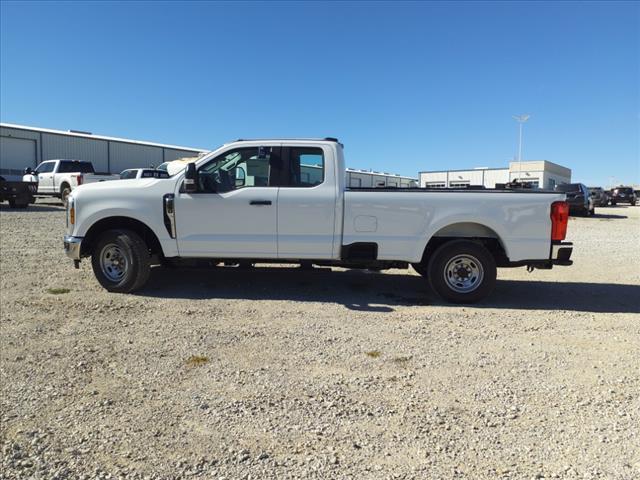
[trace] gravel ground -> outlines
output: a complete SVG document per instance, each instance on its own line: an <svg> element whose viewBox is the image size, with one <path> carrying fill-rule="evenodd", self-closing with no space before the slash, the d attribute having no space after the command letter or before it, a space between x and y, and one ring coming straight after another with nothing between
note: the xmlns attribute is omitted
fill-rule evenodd
<svg viewBox="0 0 640 480"><path fill-rule="evenodd" d="M97 285L87 261L76 271L61 251L65 212L54 203L41 203L23 212L0 206L1 350L0 478L185 478L599 478L638 479L640 473L640 207L600 208L596 217L570 219L569 239L575 242L574 266L528 274L524 269L500 270L497 289L489 300L472 307L448 306L439 301L415 272L372 273L319 268L312 271L273 267L245 270L222 268L208 270L154 269L149 286L138 295L109 294Z"/></svg>

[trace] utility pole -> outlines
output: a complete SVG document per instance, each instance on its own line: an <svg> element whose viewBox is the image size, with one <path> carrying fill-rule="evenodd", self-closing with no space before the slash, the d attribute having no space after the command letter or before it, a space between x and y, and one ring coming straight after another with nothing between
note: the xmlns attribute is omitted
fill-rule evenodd
<svg viewBox="0 0 640 480"><path fill-rule="evenodd" d="M521 169L522 159L522 146L523 128L523 124L530 118L530 114L524 114L520 115L513 115L512 117L518 122L519 126L519 130L518 153L518 164L519 162L518 171L518 180L521 180L522 173Z"/></svg>

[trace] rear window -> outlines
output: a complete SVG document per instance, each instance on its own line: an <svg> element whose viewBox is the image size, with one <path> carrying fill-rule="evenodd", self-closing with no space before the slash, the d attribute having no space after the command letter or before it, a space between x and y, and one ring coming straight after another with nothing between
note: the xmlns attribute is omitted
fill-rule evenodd
<svg viewBox="0 0 640 480"><path fill-rule="evenodd" d="M560 185L556 185L555 190L561 192L577 192L581 191L580 184L562 184Z"/></svg>
<svg viewBox="0 0 640 480"><path fill-rule="evenodd" d="M614 191L617 193L622 193L629 194L633 193L633 190L630 188L616 188Z"/></svg>
<svg viewBox="0 0 640 480"><path fill-rule="evenodd" d="M59 166L58 173L69 173L73 172L86 173L95 173L91 162L75 161L62 161Z"/></svg>

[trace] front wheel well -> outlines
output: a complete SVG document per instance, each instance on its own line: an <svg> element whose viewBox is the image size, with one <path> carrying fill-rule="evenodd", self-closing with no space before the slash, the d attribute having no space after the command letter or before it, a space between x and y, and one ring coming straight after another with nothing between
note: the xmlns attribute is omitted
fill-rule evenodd
<svg viewBox="0 0 640 480"><path fill-rule="evenodd" d="M83 238L81 256L90 256L101 233L109 230L120 229L127 229L135 232L143 239L152 255L157 255L163 258L163 253L161 245L153 230L141 221L128 217L110 217L98 221L91 226Z"/></svg>

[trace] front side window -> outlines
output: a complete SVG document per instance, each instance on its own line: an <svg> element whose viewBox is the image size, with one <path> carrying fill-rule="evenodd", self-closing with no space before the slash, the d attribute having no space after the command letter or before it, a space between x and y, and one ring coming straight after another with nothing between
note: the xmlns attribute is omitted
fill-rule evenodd
<svg viewBox="0 0 640 480"><path fill-rule="evenodd" d="M55 162L47 162L41 164L36 168L35 172L39 174L52 172L54 168Z"/></svg>
<svg viewBox="0 0 640 480"><path fill-rule="evenodd" d="M212 193L214 192L221 193L240 188L255 186L269 186L270 170L273 147L250 147L228 151L213 159L198 170L199 191Z"/></svg>
<svg viewBox="0 0 640 480"><path fill-rule="evenodd" d="M312 187L323 183L325 167L323 150L321 148L307 147L291 147L289 151L289 182L290 186L303 187Z"/></svg>
<svg viewBox="0 0 640 480"><path fill-rule="evenodd" d="M120 173L120 179L128 179L135 178L135 171L131 170L126 170Z"/></svg>

